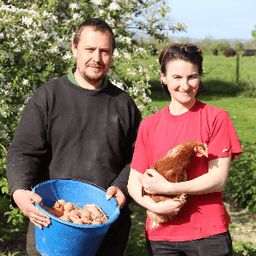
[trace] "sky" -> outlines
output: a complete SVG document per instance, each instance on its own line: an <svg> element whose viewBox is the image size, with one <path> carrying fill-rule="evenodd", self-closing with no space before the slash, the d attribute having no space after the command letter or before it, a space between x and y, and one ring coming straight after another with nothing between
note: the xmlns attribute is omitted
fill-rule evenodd
<svg viewBox="0 0 256 256"><path fill-rule="evenodd" d="M174 34L170 31L169 37L176 36L180 38L187 37L195 39L204 39L211 35L213 40L229 39L242 40L254 40L251 34L252 30L256 30L255 26L256 24L256 0L166 0L166 5L171 8L170 16L175 24L178 22L183 23L187 26L187 32L175 32Z"/></svg>

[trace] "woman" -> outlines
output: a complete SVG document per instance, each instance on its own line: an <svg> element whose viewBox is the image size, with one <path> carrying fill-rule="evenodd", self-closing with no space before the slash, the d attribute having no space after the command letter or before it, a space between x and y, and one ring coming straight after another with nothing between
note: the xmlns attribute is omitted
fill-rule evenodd
<svg viewBox="0 0 256 256"><path fill-rule="evenodd" d="M164 90L171 99L170 104L155 114L143 120L140 127L133 157L128 185L129 194L142 206L155 213L174 216L172 219L154 229L149 228L150 218L146 222L146 237L150 255L209 255L213 256L232 255L232 243L228 229L230 218L223 204L222 196L228 175L231 161L237 157L242 151L236 132L228 115L224 110L202 103L196 99L202 73L202 53L199 47L192 45L173 45L168 47L160 54L159 61L161 68L161 79ZM170 183L162 176L150 168L155 162L166 155L167 151L184 141L193 140L208 144L208 157L192 157L187 172L187 181L179 183ZM170 200L156 204L150 197L141 195L142 185L147 193L156 194L176 195L184 193L188 196L186 201L179 202Z"/></svg>

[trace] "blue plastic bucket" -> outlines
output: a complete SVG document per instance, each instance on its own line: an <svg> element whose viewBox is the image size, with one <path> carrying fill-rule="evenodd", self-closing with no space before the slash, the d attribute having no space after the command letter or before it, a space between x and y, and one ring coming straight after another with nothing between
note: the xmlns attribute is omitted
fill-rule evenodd
<svg viewBox="0 0 256 256"><path fill-rule="evenodd" d="M106 191L92 184L80 181L61 179L56 179L41 183L35 186L32 191L42 197L44 206L51 207L56 200L63 199L68 202L79 205L81 208L86 204L94 204L102 209L108 217L110 221L97 225L83 225L71 223L60 219L50 214L39 205L36 202L35 204L42 212L51 218L51 224L48 228L44 226L42 230L35 226L35 241L37 249L43 256L49 255L76 256L84 255L88 256L95 255L100 244L103 238L110 226L118 217L120 213L120 209L115 199L106 200Z"/></svg>

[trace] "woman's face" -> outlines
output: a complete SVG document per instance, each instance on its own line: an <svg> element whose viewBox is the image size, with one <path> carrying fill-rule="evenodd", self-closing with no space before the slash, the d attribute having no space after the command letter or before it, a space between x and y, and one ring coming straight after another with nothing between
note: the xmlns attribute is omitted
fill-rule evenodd
<svg viewBox="0 0 256 256"><path fill-rule="evenodd" d="M172 103L178 103L188 108L192 107L195 102L195 97L197 93L199 86L200 80L200 76L198 72L198 66L187 61L181 60L175 60L168 63L166 67L166 76L161 72L161 78L163 83L167 84L168 89L171 95Z"/></svg>

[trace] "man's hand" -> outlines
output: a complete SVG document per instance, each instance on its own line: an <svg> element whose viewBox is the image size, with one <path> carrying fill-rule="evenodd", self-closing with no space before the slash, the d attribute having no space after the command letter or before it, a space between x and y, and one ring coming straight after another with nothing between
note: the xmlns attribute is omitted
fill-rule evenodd
<svg viewBox="0 0 256 256"><path fill-rule="evenodd" d="M123 207L126 201L126 198L122 191L118 188L114 186L110 186L112 187L109 187L107 191L106 198L108 200L112 197L114 197L116 199L119 206L121 208Z"/></svg>
<svg viewBox="0 0 256 256"><path fill-rule="evenodd" d="M18 207L19 207L25 216L29 218L32 223L41 229L42 229L42 225L43 226L49 227L48 226L51 222L50 223L50 218L40 211L34 204L35 202L41 205L42 205L42 199L40 196L33 192L28 190L18 189L13 194L13 198Z"/></svg>

